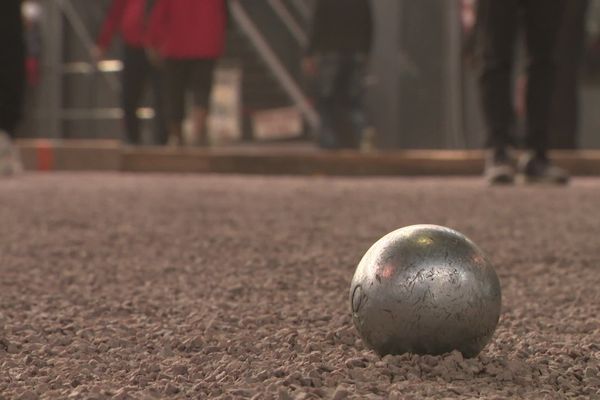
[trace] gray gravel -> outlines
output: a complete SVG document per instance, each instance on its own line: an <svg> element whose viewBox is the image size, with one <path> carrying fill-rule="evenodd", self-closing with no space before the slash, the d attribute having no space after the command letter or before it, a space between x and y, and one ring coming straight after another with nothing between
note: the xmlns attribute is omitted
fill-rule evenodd
<svg viewBox="0 0 600 400"><path fill-rule="evenodd" d="M347 399L495 398L522 397L539 399L600 398L600 179L580 179L568 188L534 187L486 188L479 179L360 179L91 174L35 174L0 180L0 399L147 399L162 398ZM473 239L494 262L502 284L504 302L499 327L490 344L475 359L463 359L459 352L438 357L409 355L380 357L362 346L349 318L348 289L357 262L374 241L395 228L418 223L432 223L453 227Z"/></svg>

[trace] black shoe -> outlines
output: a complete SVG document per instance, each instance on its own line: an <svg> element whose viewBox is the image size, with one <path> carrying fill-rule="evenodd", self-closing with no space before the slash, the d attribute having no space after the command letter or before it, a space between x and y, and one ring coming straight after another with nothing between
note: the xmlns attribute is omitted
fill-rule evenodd
<svg viewBox="0 0 600 400"><path fill-rule="evenodd" d="M518 167L519 171L519 180L526 183L559 184L557 185L567 184L570 178L568 172L565 170L552 164L548 158L544 155L532 153L526 153L519 161Z"/></svg>
<svg viewBox="0 0 600 400"><path fill-rule="evenodd" d="M484 176L488 183L492 185L506 185L514 183L516 170L515 167L515 161L509 150L505 148L497 149L488 150L486 155Z"/></svg>

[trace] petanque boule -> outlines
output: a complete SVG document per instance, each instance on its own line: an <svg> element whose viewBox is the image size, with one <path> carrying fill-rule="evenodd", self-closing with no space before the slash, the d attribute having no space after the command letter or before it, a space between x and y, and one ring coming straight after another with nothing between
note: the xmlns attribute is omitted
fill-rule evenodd
<svg viewBox="0 0 600 400"><path fill-rule="evenodd" d="M396 230L386 235L371 246L358 265L351 284L350 297L353 322L366 345L381 355L409 353L436 355L458 350L466 357L474 357L482 350L492 337L498 323L501 307L501 290L499 280L493 267L479 248L469 239L455 230L435 225L415 225Z"/></svg>

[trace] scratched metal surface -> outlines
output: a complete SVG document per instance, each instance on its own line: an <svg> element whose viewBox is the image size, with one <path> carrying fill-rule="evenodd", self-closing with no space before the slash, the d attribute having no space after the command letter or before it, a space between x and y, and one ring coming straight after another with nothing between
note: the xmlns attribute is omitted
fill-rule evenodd
<svg viewBox="0 0 600 400"><path fill-rule="evenodd" d="M358 266L351 285L350 298L354 323L366 343L380 354L399 354L403 353L438 354L459 350L466 356L472 357L479 353L492 336L498 321L501 305L501 291L499 281L494 269L482 252L472 241L454 230L434 225L417 225L396 230L383 237L368 250Z"/></svg>

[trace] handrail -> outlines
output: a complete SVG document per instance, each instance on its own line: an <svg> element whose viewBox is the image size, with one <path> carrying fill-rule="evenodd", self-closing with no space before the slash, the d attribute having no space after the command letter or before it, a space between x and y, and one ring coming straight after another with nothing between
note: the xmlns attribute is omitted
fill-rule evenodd
<svg viewBox="0 0 600 400"><path fill-rule="evenodd" d="M57 3L59 7L73 28L76 34L85 46L90 60L95 62L92 51L94 44L92 37L88 32L83 22L79 17L70 0L58 0ZM120 86L118 81L115 76L103 74L103 76L112 90L118 93L120 90Z"/></svg>
<svg viewBox="0 0 600 400"><path fill-rule="evenodd" d="M268 4L270 5L273 10L280 18L301 47L304 48L308 45L308 36L301 26L287 8L281 0L268 0Z"/></svg>
<svg viewBox="0 0 600 400"><path fill-rule="evenodd" d="M307 21L310 19L310 13L311 15L310 7L306 4L306 0L291 0L291 4L293 5L304 20Z"/></svg>
<svg viewBox="0 0 600 400"><path fill-rule="evenodd" d="M61 118L64 120L89 120L91 119L96 120L101 119L99 120L121 119L123 116L123 110L119 107L106 107L102 108L96 108L92 109L84 108L70 108L62 109L61 114ZM154 118L155 113L153 108L149 107L140 107L136 110L137 118L145 120Z"/></svg>
<svg viewBox="0 0 600 400"><path fill-rule="evenodd" d="M291 76L275 53L272 49L238 0L233 0L230 4L230 8L232 16L249 39L275 77L286 93L295 104L313 129L317 129L320 125L320 119L316 111L307 100L303 92L295 81Z"/></svg>

